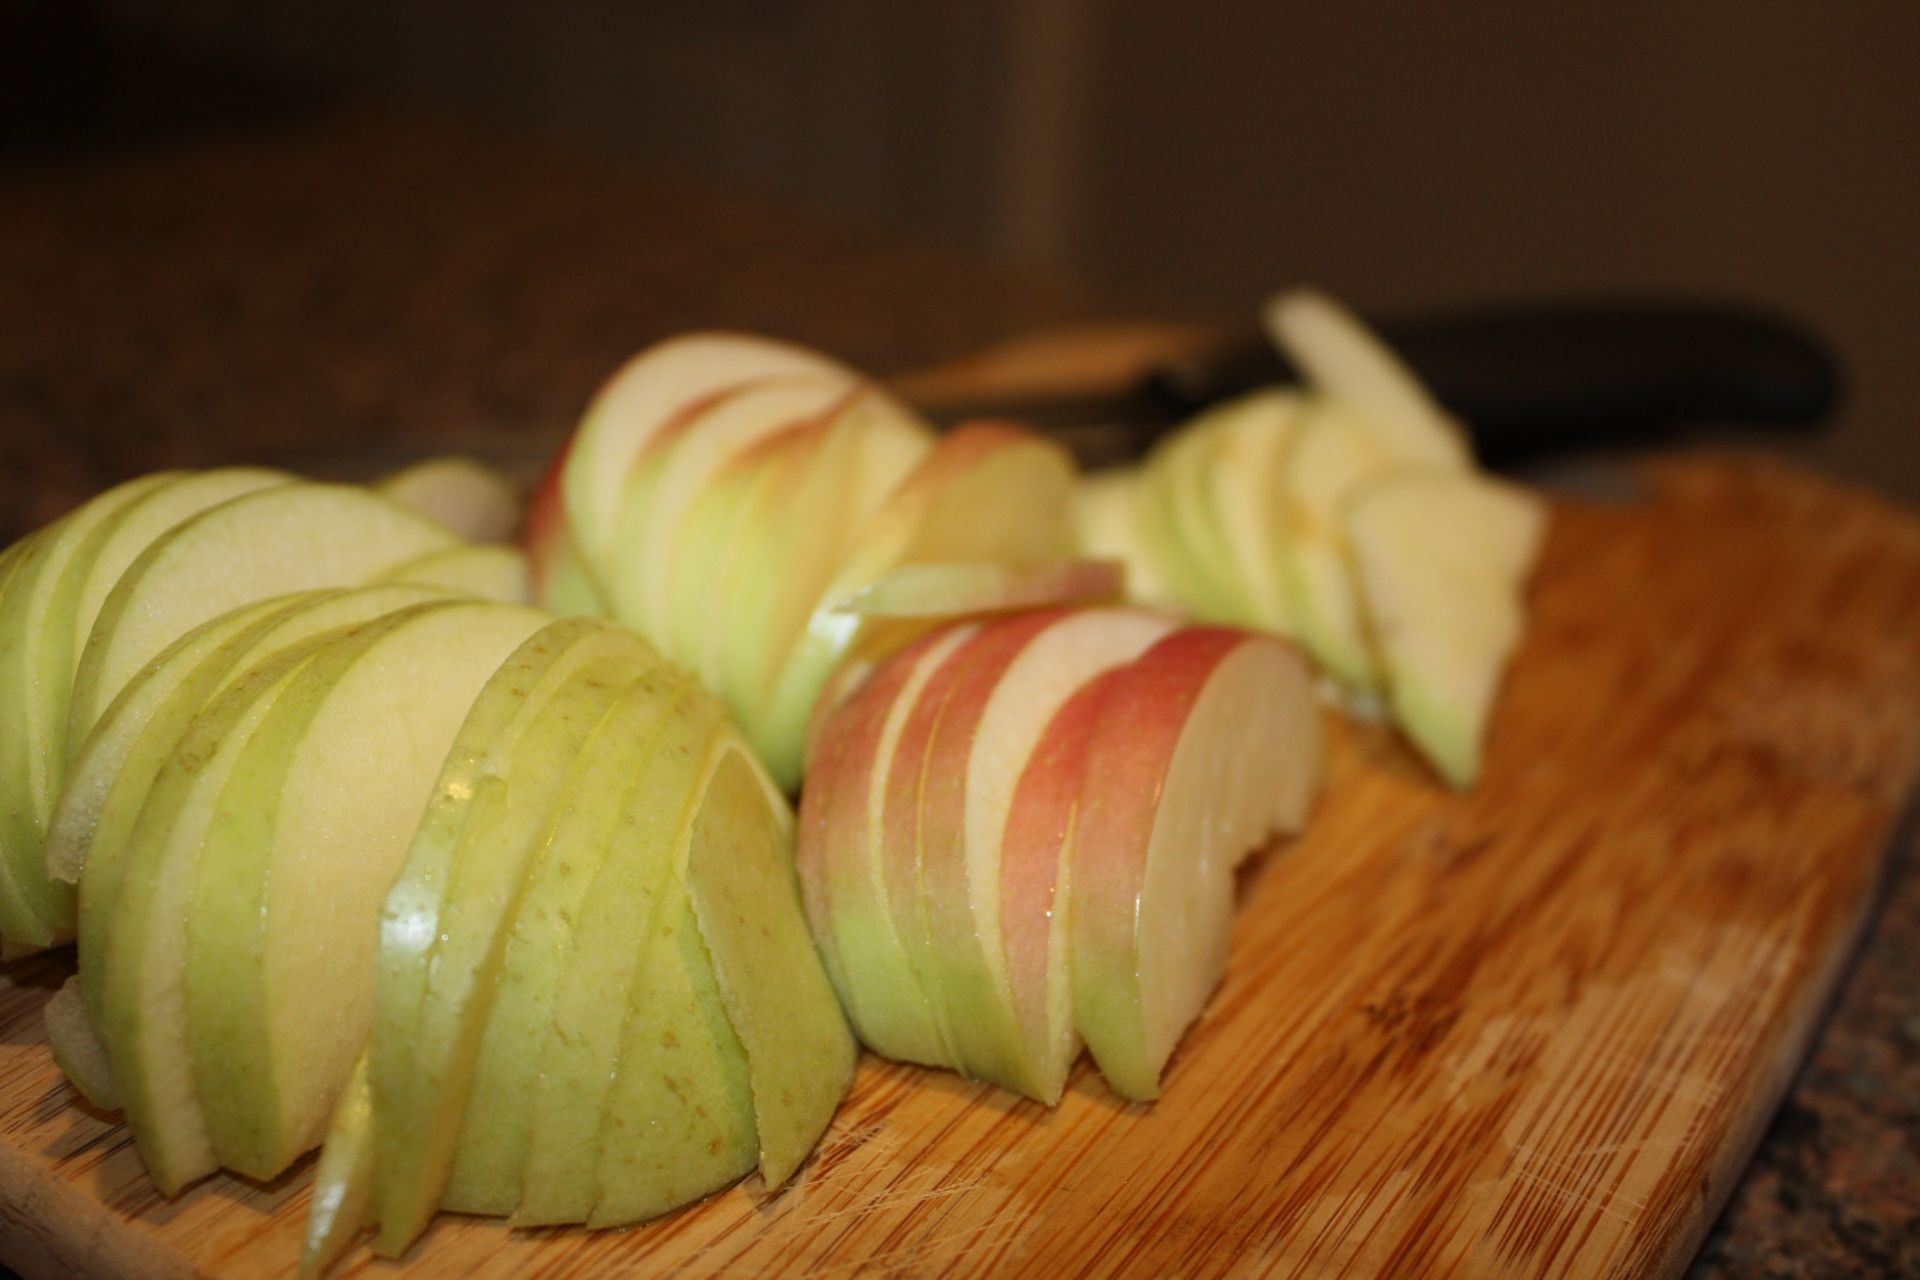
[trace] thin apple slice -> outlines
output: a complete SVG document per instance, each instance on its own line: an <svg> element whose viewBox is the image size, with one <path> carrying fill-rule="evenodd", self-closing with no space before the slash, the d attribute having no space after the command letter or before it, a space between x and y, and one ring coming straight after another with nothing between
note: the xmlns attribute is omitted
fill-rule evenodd
<svg viewBox="0 0 1920 1280"><path fill-rule="evenodd" d="M388 568L453 543L452 535L436 524L392 502L356 487L296 483L247 494L203 512L165 534L133 563L104 602L75 674L69 725L70 740L83 740L109 704L139 668L200 622L256 599L300 590L360 584Z"/></svg>
<svg viewBox="0 0 1920 1280"><path fill-rule="evenodd" d="M858 385L845 375L816 373L765 379L748 383L716 396L707 406L673 426L659 430L635 459L622 496L615 528L615 550L602 569L616 617L663 646L669 640L671 563L679 550L678 531L689 508L730 459L763 438L831 415Z"/></svg>
<svg viewBox="0 0 1920 1280"><path fill-rule="evenodd" d="M478 692L514 650L546 622L534 610L462 599L399 613L323 650L276 701L233 769L202 837L187 925L185 982L188 1037L201 1107L219 1162L250 1176L271 1178L317 1142L370 1024L379 905L409 847L434 780Z"/></svg>
<svg viewBox="0 0 1920 1280"><path fill-rule="evenodd" d="M834 607L893 567L918 561L996 561L1024 566L1072 557L1071 501L1075 474L1072 459L1060 446L1019 428L993 423L972 423L948 432L861 528L837 576L815 604L772 689L764 726L754 740L775 779L790 790L797 780L811 712L828 678L860 640L861 620Z"/></svg>
<svg viewBox="0 0 1920 1280"><path fill-rule="evenodd" d="M595 396L570 444L560 483L572 536L587 564L601 571L616 554L616 519L632 464L659 430L729 389L757 379L798 374L856 375L824 355L744 333L695 333L664 341L640 353L614 374Z"/></svg>
<svg viewBox="0 0 1920 1280"><path fill-rule="evenodd" d="M4 850L0 850L0 959L10 958L15 949L9 938L39 935L42 931L51 932L51 925L32 909L31 901L17 887ZM46 535L44 528L11 545L0 563L0 615L9 609L12 601L25 594L26 583L16 590L21 568L31 560L39 543ZM18 754L25 746L17 740L6 742L0 738L0 768L24 778L25 763ZM9 629L0 624L0 665L18 662L18 640L9 634ZM23 952L39 949L22 945Z"/></svg>
<svg viewBox="0 0 1920 1280"><path fill-rule="evenodd" d="M374 1177L376 1153L367 1054L361 1052L332 1115L323 1149L315 1172L299 1270L300 1280L315 1280L327 1274L365 1230Z"/></svg>
<svg viewBox="0 0 1920 1280"><path fill-rule="evenodd" d="M1116 560L1071 559L1025 566L991 562L918 562L889 571L838 605L842 611L868 617L944 620L1049 607L1110 602L1124 591L1124 567Z"/></svg>
<svg viewBox="0 0 1920 1280"><path fill-rule="evenodd" d="M462 545L431 552L381 573L374 581L412 584L436 587L500 603L526 604L531 602L527 557L520 549L506 545Z"/></svg>
<svg viewBox="0 0 1920 1280"><path fill-rule="evenodd" d="M1202 421L1210 435L1212 496L1223 537L1233 557L1246 611L1242 621L1268 631L1290 636L1297 630L1288 605L1286 581L1287 497L1284 482L1284 463L1302 409L1299 395L1278 389L1256 392L1214 408Z"/></svg>
<svg viewBox="0 0 1920 1280"><path fill-rule="evenodd" d="M498 470L467 456L451 455L420 461L382 478L373 486L378 493L440 523L466 542L481 544L502 544L511 540L521 521L522 496L518 486Z"/></svg>
<svg viewBox="0 0 1920 1280"><path fill-rule="evenodd" d="M1286 458L1285 483L1288 520L1287 560L1289 608L1303 646L1352 699L1376 699L1383 680L1353 573L1342 516L1348 499L1363 483L1394 465L1373 434L1341 406L1325 400L1312 402L1303 414Z"/></svg>
<svg viewBox="0 0 1920 1280"><path fill-rule="evenodd" d="M1002 939L1002 857L1009 813L1020 774L1056 712L1085 684L1136 659L1176 626L1169 617L1139 610L1105 609L1031 614L989 624L948 662L955 674L925 759L921 789L918 852L929 988L963 1073L1049 1102L1058 1097L1058 1083L1040 1078L1016 1024ZM1050 903L1025 905L1047 911Z"/></svg>
<svg viewBox="0 0 1920 1280"><path fill-rule="evenodd" d="M1242 592L1234 556L1221 521L1215 492L1212 462L1214 421L1204 415L1162 439L1142 467L1139 499L1147 504L1144 514L1149 532L1156 532L1168 546L1164 560L1170 571L1179 571L1175 581L1190 612L1211 622L1243 622L1251 610Z"/></svg>
<svg viewBox="0 0 1920 1280"><path fill-rule="evenodd" d="M1327 295L1311 289L1297 289L1271 297L1262 310L1268 334L1319 391L1348 405L1380 438L1385 451L1404 461L1468 471L1474 463L1463 433L1398 357L1352 313Z"/></svg>
<svg viewBox="0 0 1920 1280"><path fill-rule="evenodd" d="M530 596L535 604L561 616L605 617L610 610L596 578L571 536L561 489L561 477L570 453L571 441L556 457L535 489L527 510L523 540L527 561Z"/></svg>
<svg viewBox="0 0 1920 1280"><path fill-rule="evenodd" d="M852 1081L858 1050L808 933L789 856L787 827L743 746L723 754L701 801L691 835L686 873L688 892L727 1015L746 1052L762 1180L769 1191L783 1186L817 1144Z"/></svg>
<svg viewBox="0 0 1920 1280"><path fill-rule="evenodd" d="M1379 478L1354 495L1344 514L1362 591L1383 656L1394 719L1443 777L1455 787L1468 788L1477 777L1485 732L1505 667L1525 630L1524 586L1544 533L1545 511L1539 500L1515 487L1482 477L1432 469L1409 469Z"/></svg>
<svg viewBox="0 0 1920 1280"><path fill-rule="evenodd" d="M382 1256L397 1256L421 1232L440 1200L454 1160L476 1052L508 935L542 844L538 840L572 761L622 689L658 659L651 649L629 632L603 627L577 637L567 650L552 658L546 645L510 660L480 694L433 792L453 803L430 808L386 903L382 929L380 1010L371 1047L375 1107L382 1141L377 1202ZM542 664L536 686L527 685L525 667ZM522 715L504 715L492 704L519 705ZM531 762L516 773L514 761Z"/></svg>
<svg viewBox="0 0 1920 1280"><path fill-rule="evenodd" d="M687 681L684 673L665 665L643 668L633 666L634 681L614 701L561 784L544 842L512 921L477 1050L457 1146L441 1205L462 1212L508 1214L520 1207L524 1194L541 1190L541 1180L526 1173L532 1131L542 1115L537 1096L547 1088L543 1068L550 1038L567 1039L555 1026L556 994L574 951L583 938L580 925L605 856L620 835L621 797L644 765L656 728ZM524 758L524 750L506 763L511 775L553 765ZM590 1158L578 1214L557 1221L581 1221L592 1204ZM574 1100L563 1090L555 1100L564 1106ZM602 1023L610 1002L602 991ZM634 922L623 923L630 939Z"/></svg>
<svg viewBox="0 0 1920 1280"><path fill-rule="evenodd" d="M1069 925L1075 1023L1111 1087L1130 1100L1157 1097L1161 1072L1184 1030L1199 1013L1225 968L1231 923L1234 866L1276 832L1296 830L1303 822L1321 772L1320 722L1304 662L1283 642L1230 629L1190 628L1170 634L1112 680L1085 761L1085 783L1072 843Z"/></svg>
<svg viewBox="0 0 1920 1280"><path fill-rule="evenodd" d="M68 978L43 1009L43 1015L52 1057L57 1067L91 1105L106 1111L120 1111L122 1103L110 1060L87 1012L76 974Z"/></svg>
<svg viewBox="0 0 1920 1280"><path fill-rule="evenodd" d="M1082 555L1117 561L1124 565L1127 599L1152 607L1179 608L1172 589L1143 541L1137 524L1135 489L1139 482L1139 471L1131 467L1116 467L1083 475L1074 495L1074 517L1078 548Z"/></svg>
<svg viewBox="0 0 1920 1280"><path fill-rule="evenodd" d="M884 1057L944 1067L954 1061L926 990L910 964L889 898L887 848L896 841L918 839L914 823L925 741L919 742L919 757L902 751L902 739L930 681L978 628L967 624L931 634L882 666L823 721L820 756L803 792L796 860L809 917L833 978L861 1040ZM894 812L888 812L896 768L902 796Z"/></svg>

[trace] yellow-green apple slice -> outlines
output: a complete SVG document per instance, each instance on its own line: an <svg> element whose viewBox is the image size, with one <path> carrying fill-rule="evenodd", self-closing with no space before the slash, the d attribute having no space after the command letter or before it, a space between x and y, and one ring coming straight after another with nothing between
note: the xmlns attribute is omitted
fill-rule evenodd
<svg viewBox="0 0 1920 1280"><path fill-rule="evenodd" d="M530 596L535 604L561 616L604 617L610 611L597 580L577 548L570 533L559 481L568 455L564 448L537 486L528 507L523 541L527 558Z"/></svg>
<svg viewBox="0 0 1920 1280"><path fill-rule="evenodd" d="M91 1105L107 1111L119 1110L122 1104L110 1061L88 1014L77 975L69 978L48 1002L43 1013L51 1054L57 1067Z"/></svg>
<svg viewBox="0 0 1920 1280"><path fill-rule="evenodd" d="M1304 820L1322 769L1320 722L1305 666L1292 648L1271 638L1225 628L1195 627L1172 633L1122 671L1108 688L1087 752L1070 869L1070 956L1076 1025L1111 1087L1134 1101L1156 1097L1163 1067L1184 1030L1199 1013L1224 970L1231 924L1234 866L1276 832L1296 830Z"/></svg>
<svg viewBox="0 0 1920 1280"><path fill-rule="evenodd" d="M633 462L615 524L615 544L602 568L615 616L663 646L671 639L669 590L681 523L704 489L734 456L766 437L831 415L857 385L846 375L817 373L765 379L739 386L714 398L706 407L657 432Z"/></svg>
<svg viewBox="0 0 1920 1280"><path fill-rule="evenodd" d="M1097 609L1030 614L989 624L950 659L954 678L926 756L920 801L919 874L931 995L947 1029L962 1073L1047 1101L1054 1085L1040 1079L1014 1018L1002 934L1002 855L1013 794L1022 771L1056 711L1082 686L1110 670L1130 663L1175 627L1172 618L1136 609Z"/></svg>
<svg viewBox="0 0 1920 1280"><path fill-rule="evenodd" d="M1088 557L1117 560L1125 566L1127 598L1154 607L1178 607L1171 588L1144 544L1137 524L1135 489L1139 482L1139 470L1131 467L1116 467L1083 475L1074 495L1074 518L1079 552Z"/></svg>
<svg viewBox="0 0 1920 1280"><path fill-rule="evenodd" d="M19 661L20 637L17 631L4 625L5 614L17 610L24 612L20 602L30 589L32 574L22 583L21 568L31 562L49 530L42 529L9 546L0 567L0 646L0 665L11 666ZM12 939L50 931L51 926L33 910L30 900L18 889L4 850L0 848L0 958L11 958L17 951ZM26 764L22 755L24 745L16 735L0 735L0 769L24 779ZM22 954L39 948L23 943L17 948Z"/></svg>
<svg viewBox="0 0 1920 1280"><path fill-rule="evenodd" d="M1072 559L1022 566L993 562L918 562L890 570L838 606L845 612L876 618L915 618L943 620L1056 606L1110 602L1123 593L1125 582L1124 567L1116 560Z"/></svg>
<svg viewBox="0 0 1920 1280"><path fill-rule="evenodd" d="M689 895L712 965L724 1010L746 1051L761 1176L768 1191L783 1186L819 1141L852 1080L858 1049L809 935L793 875L789 831L743 746L724 753L702 798L692 831L686 875Z"/></svg>
<svg viewBox="0 0 1920 1280"><path fill-rule="evenodd" d="M1213 435L1217 423L1204 415L1161 440L1142 468L1137 497L1142 504L1143 529L1164 543L1163 560L1190 611L1210 621L1239 622L1251 611L1241 590L1233 554L1221 521L1215 490Z"/></svg>
<svg viewBox="0 0 1920 1280"><path fill-rule="evenodd" d="M615 525L632 464L658 432L731 388L759 379L800 374L822 374L852 379L856 376L842 365L812 351L747 334L695 332L649 347L616 372L595 396L569 446L560 484L572 537L588 565L598 574L616 555Z"/></svg>
<svg viewBox="0 0 1920 1280"><path fill-rule="evenodd" d="M548 1092L545 1065L553 1039L564 1045L569 1035L557 1026L557 994L577 945L594 942L581 928L603 859L621 836L622 797L644 765L656 728L687 679L678 669L660 664L644 669L634 665L634 681L609 704L607 714L575 759L557 797L544 842L511 926L477 1050L461 1128L442 1205L460 1212L508 1214L521 1205L523 1193L543 1189L527 1168L533 1128L544 1120L539 1095ZM578 1212L556 1221L581 1221L592 1205L591 1158L587 1158ZM611 1023L612 992L601 990L598 1012L602 1023ZM539 769L541 761L515 758L509 769ZM575 1102L570 1090L559 1090L552 1100L563 1107ZM621 926L629 942L634 931L632 919ZM590 1122L586 1130L589 1148L594 1130Z"/></svg>
<svg viewBox="0 0 1920 1280"><path fill-rule="evenodd" d="M378 493L437 521L467 542L482 544L510 542L521 522L522 497L518 486L498 470L467 456L450 455L421 461L382 478L374 487Z"/></svg>
<svg viewBox="0 0 1920 1280"><path fill-rule="evenodd" d="M1462 789L1477 777L1485 732L1505 666L1525 630L1524 585L1544 533L1545 511L1538 499L1512 486L1479 476L1429 469L1395 472L1374 481L1353 496L1345 515L1363 597L1384 659L1394 720L1447 781Z"/></svg>
<svg viewBox="0 0 1920 1280"><path fill-rule="evenodd" d="M187 1025L196 1087L216 1154L223 1165L260 1179L274 1176L317 1142L370 1025L379 906L407 850L444 759L478 692L512 652L547 621L531 610L481 600L417 606L326 646L281 695L245 747L205 828L188 915L185 980Z"/></svg>
<svg viewBox="0 0 1920 1280"><path fill-rule="evenodd" d="M953 1062L926 992L911 967L889 902L886 851L892 841L917 839L915 829L897 830L897 824L916 820L920 759L904 762L900 741L929 681L979 628L964 624L930 634L884 664L823 719L814 768L803 791L796 858L804 905L832 977L861 1040L885 1057L943 1067ZM904 807L888 814L889 786L898 765Z"/></svg>
<svg viewBox="0 0 1920 1280"><path fill-rule="evenodd" d="M432 586L501 603L526 604L531 602L527 558L518 548L506 545L462 545L431 552L382 573L375 581Z"/></svg>
<svg viewBox="0 0 1920 1280"><path fill-rule="evenodd" d="M1287 560L1289 609L1304 647L1351 698L1373 699L1381 686L1381 674L1353 573L1343 516L1348 499L1367 480L1393 465L1374 437L1357 419L1334 401L1313 401L1302 415L1286 459L1285 482L1288 523Z"/></svg>
<svg viewBox="0 0 1920 1280"><path fill-rule="evenodd" d="M1348 405L1380 437L1386 450L1404 461L1469 470L1474 462L1462 432L1397 356L1354 315L1327 295L1311 289L1299 289L1273 296L1262 309L1267 332L1317 390Z"/></svg>
<svg viewBox="0 0 1920 1280"><path fill-rule="evenodd" d="M508 661L481 692L452 750L402 871L389 890L382 920L379 1004L371 1046L374 1100L381 1142L377 1196L381 1254L396 1257L423 1229L440 1200L452 1166L478 1044L511 927L567 767L631 677L658 659L639 637L618 629L561 630L559 652L541 634ZM544 762L548 767L513 771L514 761Z"/></svg>
<svg viewBox="0 0 1920 1280"><path fill-rule="evenodd" d="M676 871L724 716L717 701L668 667L646 692L660 713L625 786L604 793L618 824L599 861L555 997L550 1032L533 1048L538 1066L518 1222L580 1222L606 1211L627 1222L677 1207L679 1198L653 1209L649 1193L670 1196L695 1185L689 1197L712 1190L698 1172L717 1161L735 1177L751 1153L752 1111L742 1111L743 1069L718 1056L709 1026L716 1009L693 992L686 957L699 946ZM648 1171L673 1174L661 1183Z"/></svg>
<svg viewBox="0 0 1920 1280"><path fill-rule="evenodd" d="M375 1171L376 1149L367 1054L362 1051L334 1110L314 1177L298 1275L304 1280L315 1280L327 1274L366 1228Z"/></svg>
<svg viewBox="0 0 1920 1280"><path fill-rule="evenodd" d="M76 671L69 725L70 740L83 740L109 704L139 668L199 623L253 600L305 589L358 584L389 568L456 541L443 527L367 490L350 486L295 483L250 493L203 512L166 533L134 562L104 601Z"/></svg>
<svg viewBox="0 0 1920 1280"><path fill-rule="evenodd" d="M664 814L674 825L648 842L643 855L659 862L658 887L638 946L629 945L629 998L597 1137L593 1208L586 1221L596 1228L652 1218L726 1185L753 1169L757 1150L753 1091L746 1051L724 1005L708 946L703 940L687 887L687 864L696 816L719 760L739 748L716 726L674 772L674 786L684 789Z"/></svg>
<svg viewBox="0 0 1920 1280"><path fill-rule="evenodd" d="M864 620L836 609L838 604L892 568L917 561L995 561L1023 566L1071 558L1075 541L1070 507L1075 475L1072 458L1061 447L1020 428L994 423L972 423L956 428L943 437L858 531L839 572L816 603L773 685L763 728L754 741L775 780L790 790L797 780L812 709L828 678L859 641Z"/></svg>
<svg viewBox="0 0 1920 1280"><path fill-rule="evenodd" d="M90 914L83 899L79 942L81 971L89 1003L99 1006L96 1027L108 1052L138 1149L157 1187L167 1196L218 1167L195 1088L186 1027L184 957L193 862L224 782L239 761L254 730L315 653L309 650L267 660L201 710L160 767L120 857L119 882L110 909Z"/></svg>
<svg viewBox="0 0 1920 1280"><path fill-rule="evenodd" d="M1284 635L1294 635L1295 627L1288 605L1286 581L1287 503L1284 481L1284 462L1301 409L1300 396L1277 389L1252 393L1211 410L1204 420L1210 435L1212 492L1220 528L1237 568L1247 624Z"/></svg>

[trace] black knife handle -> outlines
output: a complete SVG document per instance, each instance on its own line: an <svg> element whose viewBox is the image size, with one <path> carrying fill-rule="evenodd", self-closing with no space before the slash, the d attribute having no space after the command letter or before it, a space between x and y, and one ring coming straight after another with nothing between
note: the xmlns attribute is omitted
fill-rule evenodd
<svg viewBox="0 0 1920 1280"><path fill-rule="evenodd" d="M1831 351L1801 327L1759 310L1726 304L1648 301L1596 301L1500 305L1377 324L1378 330L1443 404L1467 424L1482 458L1497 462L1582 445L1606 446L1660 439L1694 424L1804 430L1821 426L1841 398L1841 374ZM1248 341L1155 373L1146 391L1180 417L1241 392L1297 377L1266 341Z"/></svg>

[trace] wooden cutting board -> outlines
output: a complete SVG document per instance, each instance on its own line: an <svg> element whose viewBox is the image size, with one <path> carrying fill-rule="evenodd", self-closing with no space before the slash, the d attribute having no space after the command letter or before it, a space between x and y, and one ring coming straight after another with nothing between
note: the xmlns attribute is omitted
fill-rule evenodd
<svg viewBox="0 0 1920 1280"><path fill-rule="evenodd" d="M1123 1107L1084 1066L1053 1111L943 1074L865 1060L852 1094L796 1186L770 1198L754 1180L651 1226L618 1232L530 1231L444 1216L408 1258L418 1276L783 1275L1661 1275L1685 1266L1777 1104L1860 931L1920 760L1920 519L1872 498L1765 465L1702 457L1660 465L1643 504L1558 506L1535 588L1533 627L1499 714L1484 783L1470 795L1448 794L1382 732L1336 733L1329 787L1308 835L1259 859L1246 875L1227 982L1176 1055L1160 1103ZM70 963L59 955L18 965L0 978L0 1256L27 1274L286 1276L294 1271L311 1163L265 1187L220 1176L168 1204L149 1188L124 1127L80 1104L50 1063L38 1013ZM345 1274L388 1273L362 1251Z"/></svg>

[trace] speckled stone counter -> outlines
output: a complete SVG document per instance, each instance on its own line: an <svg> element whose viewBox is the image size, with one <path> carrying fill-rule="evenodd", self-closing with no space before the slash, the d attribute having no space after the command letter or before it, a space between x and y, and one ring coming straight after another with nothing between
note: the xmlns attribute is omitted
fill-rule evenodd
<svg viewBox="0 0 1920 1280"><path fill-rule="evenodd" d="M1115 301L1074 283L876 243L645 175L638 167L390 113L362 112L321 116L266 132L0 171L0 535L10 539L113 481L157 467L276 460L324 474L364 476L432 452L462 449L530 469L563 439L595 385L625 356L666 333L704 325L754 328L818 345L878 374L901 370L1031 328L1112 313ZM1811 1058L1692 1272L1696 1277L1920 1275L1920 861L1908 856L1892 871L1886 903Z"/></svg>

